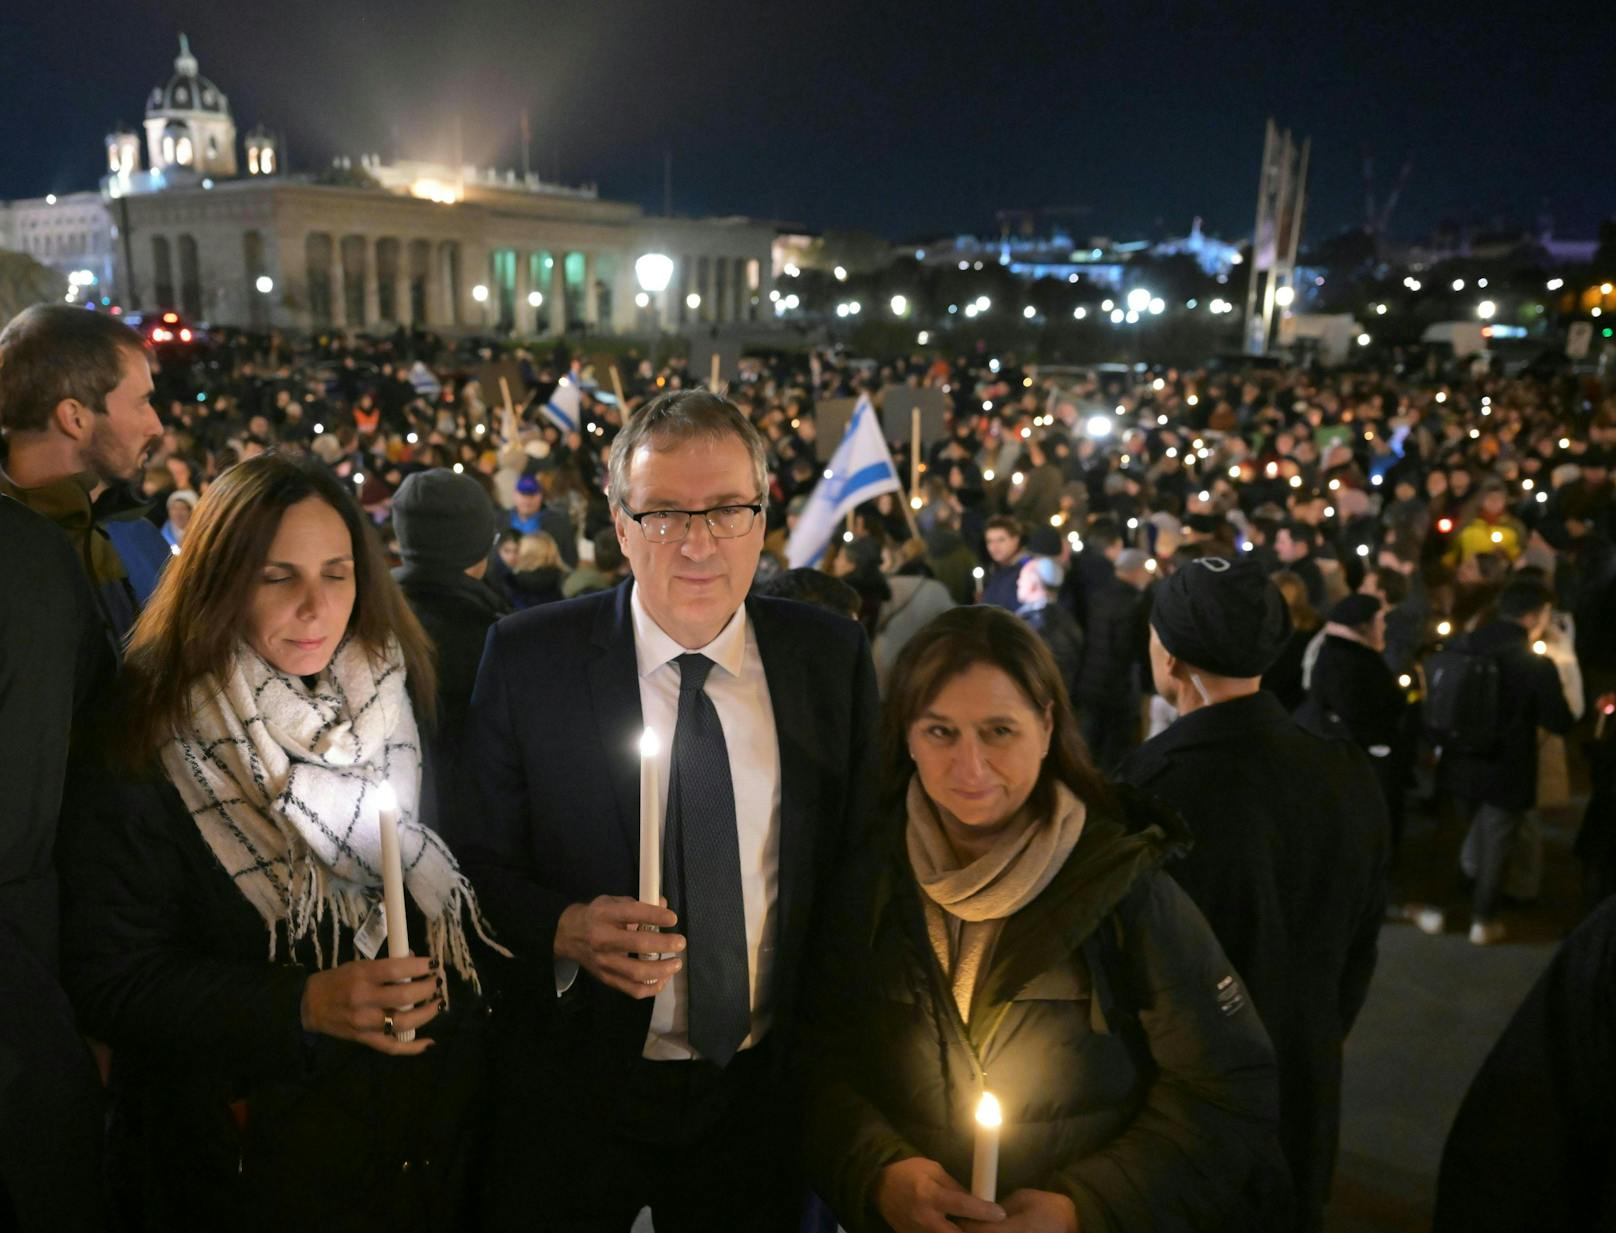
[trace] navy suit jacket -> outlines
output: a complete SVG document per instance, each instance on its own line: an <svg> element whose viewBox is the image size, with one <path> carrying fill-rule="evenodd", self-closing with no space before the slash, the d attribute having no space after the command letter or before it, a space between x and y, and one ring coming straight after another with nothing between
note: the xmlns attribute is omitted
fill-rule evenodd
<svg viewBox="0 0 1616 1233"><path fill-rule="evenodd" d="M511 1014L529 1016L620 1065L640 1056L654 1003L612 990L582 971L564 998L554 996L553 940L564 908L603 895L638 896L639 734L643 727L630 601L632 580L608 591L507 616L490 630L474 692L463 747L461 807L450 837L498 939L517 955L515 962L499 964ZM773 705L780 751L781 807L773 1038L787 1049L826 887L863 837L875 793L877 693L867 639L858 623L794 601L755 596L747 603Z"/></svg>

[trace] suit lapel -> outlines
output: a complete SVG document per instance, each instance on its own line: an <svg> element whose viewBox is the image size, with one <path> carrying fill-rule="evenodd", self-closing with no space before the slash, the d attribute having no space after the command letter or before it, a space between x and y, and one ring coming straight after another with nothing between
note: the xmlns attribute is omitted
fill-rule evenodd
<svg viewBox="0 0 1616 1233"><path fill-rule="evenodd" d="M630 600L632 581L618 587L614 605L602 607L595 626L587 671L600 748L604 751L621 835L631 855L639 850L639 769L636 754L638 735L643 725ZM563 775L575 768L559 768Z"/></svg>

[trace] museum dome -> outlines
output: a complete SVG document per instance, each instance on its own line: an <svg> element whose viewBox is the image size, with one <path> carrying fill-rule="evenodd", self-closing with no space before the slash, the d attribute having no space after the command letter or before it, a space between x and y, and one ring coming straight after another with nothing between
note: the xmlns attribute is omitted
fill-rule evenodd
<svg viewBox="0 0 1616 1233"><path fill-rule="evenodd" d="M229 115L228 99L210 80L199 73L197 61L189 48L187 36L182 33L179 37L181 50L174 62L174 72L165 84L154 88L148 99L146 110L148 116L171 112L205 112Z"/></svg>

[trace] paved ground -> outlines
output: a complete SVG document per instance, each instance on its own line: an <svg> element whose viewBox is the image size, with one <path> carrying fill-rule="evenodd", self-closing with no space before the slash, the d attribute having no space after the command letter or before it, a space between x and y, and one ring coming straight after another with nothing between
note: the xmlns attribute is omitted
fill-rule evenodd
<svg viewBox="0 0 1616 1233"><path fill-rule="evenodd" d="M1368 1002L1347 1047L1341 1151L1328 1225L1329 1233L1425 1233L1430 1227L1441 1148L1466 1088L1508 1020L1548 962L1557 943L1575 920L1580 886L1570 847L1582 809L1581 804L1546 818L1544 892L1537 905L1505 915L1513 935L1503 946L1474 948L1465 937L1469 922L1464 892L1456 873L1456 856L1462 833L1456 821L1412 820L1403 863L1409 896L1441 903L1449 915L1448 932L1432 938L1406 924L1388 925L1382 933L1381 959Z"/></svg>

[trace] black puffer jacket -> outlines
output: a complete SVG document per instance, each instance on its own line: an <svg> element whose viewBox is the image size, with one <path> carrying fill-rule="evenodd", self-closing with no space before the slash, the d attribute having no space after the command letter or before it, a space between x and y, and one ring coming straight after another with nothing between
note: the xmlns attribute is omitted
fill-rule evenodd
<svg viewBox="0 0 1616 1233"><path fill-rule="evenodd" d="M891 818L841 917L846 931L828 956L811 1051L806 1139L810 1178L852 1233L886 1229L873 1204L874 1187L882 1167L915 1155L937 1160L962 1184L970 1179L974 1107L984 1086L999 1098L1004 1114L998 1193L1033 1187L1070 1196L1085 1233L1264 1228L1285 1217L1288 1197L1274 1134L1278 1098L1273 1053L1261 1023L1203 919L1173 882L1155 869L1183 835L1177 820L1130 792L1123 817L1090 814L1079 843L1054 881L1026 908L1008 920L979 983L968 1025L963 1022L927 936L920 896L901 838L903 818Z"/></svg>
<svg viewBox="0 0 1616 1233"><path fill-rule="evenodd" d="M174 788L165 777L131 778L82 764L71 779L66 809L75 839L64 868L63 978L84 1030L112 1047L113 1118L108 1151L115 1205L128 1229L340 1230L346 1233L463 1228L484 1083L484 1008L471 990L451 985L451 1009L422 1030L437 1043L418 1058L393 1058L359 1045L302 1031L299 1010L312 954L269 960L266 926L209 849ZM412 903L411 936L426 936ZM353 958L351 935L343 932L340 955Z"/></svg>

